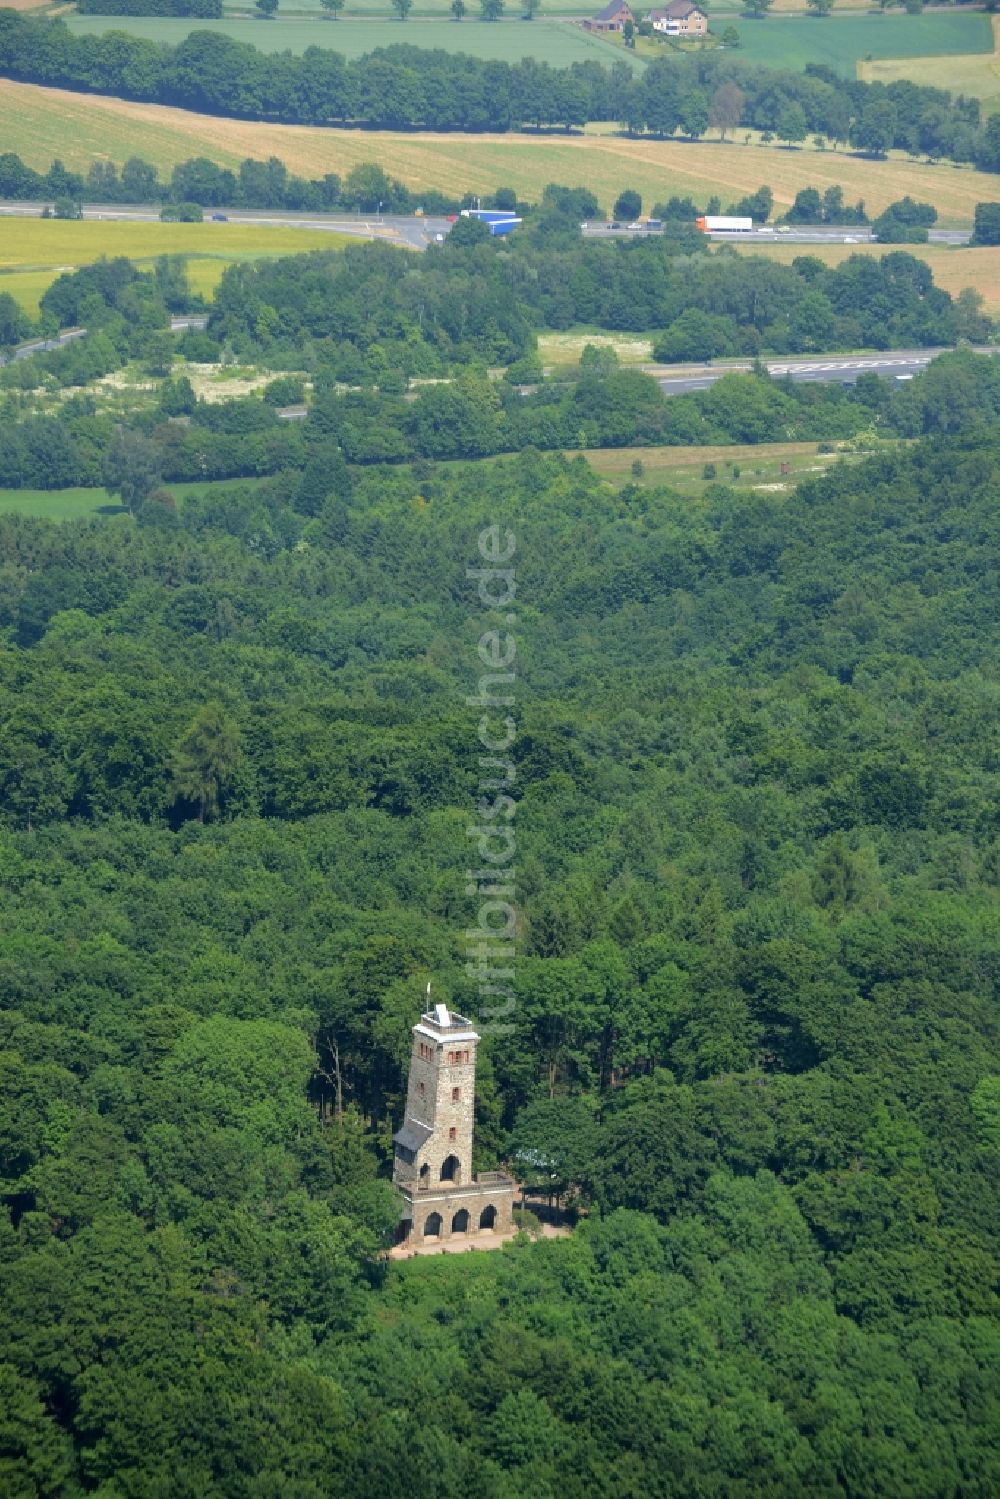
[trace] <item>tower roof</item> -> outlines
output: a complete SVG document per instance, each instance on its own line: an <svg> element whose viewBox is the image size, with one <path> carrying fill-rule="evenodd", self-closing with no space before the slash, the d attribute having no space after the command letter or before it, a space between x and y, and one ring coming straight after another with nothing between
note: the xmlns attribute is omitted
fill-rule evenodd
<svg viewBox="0 0 1000 1499"><path fill-rule="evenodd" d="M436 1041L480 1040L471 1022L463 1016L449 1010L444 1004L438 1003L430 1010L424 1013L414 1031L427 1035Z"/></svg>
<svg viewBox="0 0 1000 1499"><path fill-rule="evenodd" d="M430 1127L417 1121L408 1119L400 1130L393 1137L395 1143L415 1152L431 1137L434 1132Z"/></svg>

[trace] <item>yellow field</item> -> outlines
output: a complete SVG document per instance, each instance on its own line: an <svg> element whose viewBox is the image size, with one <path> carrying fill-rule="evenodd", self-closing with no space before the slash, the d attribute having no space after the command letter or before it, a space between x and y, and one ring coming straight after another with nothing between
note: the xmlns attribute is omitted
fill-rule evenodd
<svg viewBox="0 0 1000 1499"><path fill-rule="evenodd" d="M621 364L635 365L649 362L652 357L652 340L648 337L622 333L610 334L605 331L595 330L584 332L539 333L538 338L538 355L545 368L568 368L578 364L583 350L588 344L613 350Z"/></svg>
<svg viewBox="0 0 1000 1499"><path fill-rule="evenodd" d="M142 263L163 254L189 255L188 275L194 290L211 296L227 264L268 255L286 255L314 249L337 249L349 241L349 237L321 231L229 224L176 224L49 220L0 218L0 290L11 293L31 316L37 314L40 296L61 271L74 269L102 257L123 255Z"/></svg>
<svg viewBox="0 0 1000 1499"><path fill-rule="evenodd" d="M947 56L873 60L858 62L858 76L864 81L889 83L901 80L909 80L917 84L942 88L980 100L984 113L1000 111L1000 16L991 18L994 37L994 51L992 55L987 53Z"/></svg>
<svg viewBox="0 0 1000 1499"><path fill-rule="evenodd" d="M837 265L852 254L883 255L893 250L900 250L914 255L927 262L933 273L935 284L954 296L969 286L982 294L984 310L994 316L1000 314L1000 247L967 248L942 245L904 245L896 246L873 244L843 245L783 244L764 245L759 242L753 246L737 246L744 253L761 254L787 264L799 256L816 256L829 265Z"/></svg>
<svg viewBox="0 0 1000 1499"><path fill-rule="evenodd" d="M968 225L984 192L984 178L972 170L915 163L898 154L885 162L865 161L847 153L716 142L645 141L592 132L569 138L530 135L476 136L348 131L230 120L168 108L0 81L0 141L32 166L44 169L56 155L73 169L86 168L98 156L119 162L136 153L165 170L194 155L207 155L222 165L234 165L246 157L278 156L294 171L310 177L333 171L344 175L359 162L377 162L413 189L432 188L455 194L509 185L536 202L547 182L590 186L606 209L625 185L637 188L649 204L674 193L704 200L715 192L730 200L765 182L772 186L778 207L790 205L800 187L841 185L849 201L861 197L875 213L905 193L936 205L943 225Z"/></svg>

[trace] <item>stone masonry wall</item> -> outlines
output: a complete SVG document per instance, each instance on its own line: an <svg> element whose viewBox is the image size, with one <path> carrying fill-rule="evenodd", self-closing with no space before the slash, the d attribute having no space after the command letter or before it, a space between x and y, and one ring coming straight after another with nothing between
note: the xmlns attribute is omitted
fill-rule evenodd
<svg viewBox="0 0 1000 1499"><path fill-rule="evenodd" d="M450 1192L414 1192L411 1196L413 1219L409 1238L411 1242L423 1242L427 1218L437 1212L442 1220L440 1236L441 1241L453 1237L452 1223L455 1214L464 1209L469 1213L468 1237L473 1238L488 1231L479 1228L480 1216L485 1208L492 1206L496 1209L496 1218L492 1232L502 1234L512 1232L513 1183L493 1185L476 1183L472 1187Z"/></svg>

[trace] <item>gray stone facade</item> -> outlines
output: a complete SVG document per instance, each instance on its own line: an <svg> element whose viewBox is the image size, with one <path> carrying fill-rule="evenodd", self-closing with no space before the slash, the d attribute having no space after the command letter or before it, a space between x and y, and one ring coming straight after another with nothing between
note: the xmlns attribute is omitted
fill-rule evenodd
<svg viewBox="0 0 1000 1499"><path fill-rule="evenodd" d="M483 1233L511 1232L514 1181L499 1171L473 1176L472 1157L476 1051L480 1039L469 1022L440 1004L424 1014L414 1027L405 1121L394 1138L394 1182L403 1197L400 1243Z"/></svg>

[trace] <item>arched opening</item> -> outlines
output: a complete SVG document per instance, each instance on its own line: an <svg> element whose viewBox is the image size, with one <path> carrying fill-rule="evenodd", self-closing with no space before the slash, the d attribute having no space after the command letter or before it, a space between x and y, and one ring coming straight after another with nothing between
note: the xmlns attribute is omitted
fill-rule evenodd
<svg viewBox="0 0 1000 1499"><path fill-rule="evenodd" d="M436 1238L440 1236L442 1225L442 1219L439 1213L434 1212L427 1217L424 1224L423 1239Z"/></svg>
<svg viewBox="0 0 1000 1499"><path fill-rule="evenodd" d="M489 1205L482 1210L479 1220L479 1227L481 1231L491 1231L495 1228L496 1220L496 1209L494 1205Z"/></svg>
<svg viewBox="0 0 1000 1499"><path fill-rule="evenodd" d="M459 1158L453 1154L447 1157L441 1166L440 1177L441 1181L449 1181L459 1185L461 1171Z"/></svg>
<svg viewBox="0 0 1000 1499"><path fill-rule="evenodd" d="M430 1169L429 1164L424 1163L419 1172L419 1188L422 1190L427 1190L429 1186L430 1176Z"/></svg>
<svg viewBox="0 0 1000 1499"><path fill-rule="evenodd" d="M462 1209L454 1214L452 1221L452 1234L465 1234L469 1231L470 1218L469 1211Z"/></svg>

